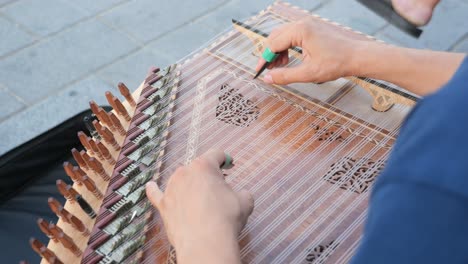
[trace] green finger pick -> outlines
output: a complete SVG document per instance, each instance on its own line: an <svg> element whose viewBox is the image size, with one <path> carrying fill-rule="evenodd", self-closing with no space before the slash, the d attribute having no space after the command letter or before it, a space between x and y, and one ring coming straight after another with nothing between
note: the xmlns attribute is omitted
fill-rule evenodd
<svg viewBox="0 0 468 264"><path fill-rule="evenodd" d="M220 168L223 169L229 169L233 167L234 165L233 163L233 159L229 154L225 153L225 159L223 163L221 164Z"/></svg>
<svg viewBox="0 0 468 264"><path fill-rule="evenodd" d="M270 63L271 62L275 60L279 55L278 53L275 53L270 50L271 49L267 47L262 54L263 59L268 62Z"/></svg>

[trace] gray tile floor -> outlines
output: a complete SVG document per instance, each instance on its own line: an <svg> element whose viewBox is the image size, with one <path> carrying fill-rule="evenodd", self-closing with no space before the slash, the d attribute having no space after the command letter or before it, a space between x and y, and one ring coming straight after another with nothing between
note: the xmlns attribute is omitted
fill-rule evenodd
<svg viewBox="0 0 468 264"><path fill-rule="evenodd" d="M164 66L177 61L229 26L231 18L247 18L269 5L272 1L226 0L173 1L163 0L79 0L0 0L0 137L0 155L17 145L52 127L87 107L87 103L91 98L105 104L103 93L107 90L113 90L117 82L122 81L134 89L142 79L150 65ZM413 47L468 52L468 0L442 0L430 25L426 27L424 35L418 40L410 38L353 0L292 0L294 4L323 16L395 44Z"/></svg>

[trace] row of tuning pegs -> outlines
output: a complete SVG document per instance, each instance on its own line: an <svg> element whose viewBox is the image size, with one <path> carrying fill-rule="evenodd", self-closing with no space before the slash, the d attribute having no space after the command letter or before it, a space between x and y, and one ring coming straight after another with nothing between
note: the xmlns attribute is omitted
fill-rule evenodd
<svg viewBox="0 0 468 264"><path fill-rule="evenodd" d="M69 162L64 162L63 167L65 172L77 186L82 186L93 195L95 199L103 199L103 195L92 176L96 176L101 178L103 182L108 182L114 166L116 163L121 147L119 140L124 139L126 132L126 128L131 120L130 113L121 101L110 92L106 92L105 95L109 103L113 108L115 112L107 112L93 101L89 103L94 116L99 120L94 120L92 124L100 138L93 138L88 136L82 131L78 132L78 137L84 149L80 151L75 148L71 150L72 155L76 162L77 166ZM84 254L79 247L70 236L65 233L64 230L57 225L46 221L40 217L37 222L41 231L53 241L62 244L64 248L68 250L78 257ZM57 200L51 197L48 201L49 206L54 213L66 224L71 226L78 233L86 237L90 236L90 231L83 221L75 215L70 212ZM68 184L61 180L57 180L56 184L59 191L66 199L69 203L78 205L90 218L96 218L96 213L90 204L73 186ZM30 244L34 251L51 264L58 264L63 263L54 252L41 242L34 238L30 238ZM125 84L119 82L118 87L120 92L125 98L132 110L136 107L136 103L129 90Z"/></svg>

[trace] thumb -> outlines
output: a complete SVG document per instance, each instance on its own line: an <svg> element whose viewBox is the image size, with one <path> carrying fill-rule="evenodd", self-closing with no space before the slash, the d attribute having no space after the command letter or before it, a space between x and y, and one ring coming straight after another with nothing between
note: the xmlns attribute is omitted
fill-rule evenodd
<svg viewBox="0 0 468 264"><path fill-rule="evenodd" d="M161 204L163 196L163 192L160 189L156 182L152 181L151 181L146 184L146 194L148 198L154 207L156 207L160 212L161 210Z"/></svg>
<svg viewBox="0 0 468 264"><path fill-rule="evenodd" d="M241 208L241 212L243 219L243 224L244 226L247 221L248 216L249 217L252 212L254 208L254 201L253 197L249 191L245 190L242 190L237 193Z"/></svg>
<svg viewBox="0 0 468 264"><path fill-rule="evenodd" d="M307 72L307 67L303 64L293 67L286 67L276 68L270 71L264 76L264 80L266 83L283 85L298 82L307 82L310 77Z"/></svg>

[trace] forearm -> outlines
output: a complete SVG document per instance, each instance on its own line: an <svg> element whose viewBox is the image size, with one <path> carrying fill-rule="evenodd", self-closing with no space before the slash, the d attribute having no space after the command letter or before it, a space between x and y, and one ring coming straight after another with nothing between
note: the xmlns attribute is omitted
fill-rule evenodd
<svg viewBox="0 0 468 264"><path fill-rule="evenodd" d="M355 76L360 76L373 78L388 81L419 95L424 96L436 91L447 82L448 82L456 71L463 60L465 54L403 48L385 44L373 42L363 42L356 50L356 54L352 67L353 69L352 74Z"/></svg>

